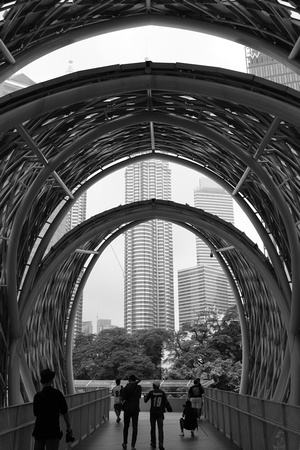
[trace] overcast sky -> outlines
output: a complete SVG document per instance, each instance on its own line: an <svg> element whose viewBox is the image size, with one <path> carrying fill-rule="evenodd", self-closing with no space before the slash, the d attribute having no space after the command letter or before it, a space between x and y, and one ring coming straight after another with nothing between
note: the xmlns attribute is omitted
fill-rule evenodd
<svg viewBox="0 0 300 450"><path fill-rule="evenodd" d="M69 67L69 60L73 61L74 71L107 65L140 62L146 59L156 62L179 62L215 66L245 72L246 68L245 51L244 47L226 40L197 33L158 27L145 27L108 34L87 40L52 53L22 70L32 79L37 82L64 75ZM123 260L124 246L123 237L119 236L104 252L89 279L84 291L83 321L92 320L96 331L96 319L111 319L113 325L124 326L123 276L124 264ZM124 171L120 171L103 180L88 192L87 218L102 211L124 203ZM175 296L177 305L177 270L193 266L196 262L195 236L174 225L174 260ZM193 205L194 188L199 185L199 173L172 164L172 193L174 201ZM235 225L247 233L252 239L257 240L256 234L243 214L235 208Z"/></svg>

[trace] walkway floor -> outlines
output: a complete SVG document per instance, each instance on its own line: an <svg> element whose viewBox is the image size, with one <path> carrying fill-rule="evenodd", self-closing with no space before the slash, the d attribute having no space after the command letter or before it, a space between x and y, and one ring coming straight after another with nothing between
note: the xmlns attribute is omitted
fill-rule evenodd
<svg viewBox="0 0 300 450"><path fill-rule="evenodd" d="M204 419L199 422L199 429L195 433L195 437L192 438L189 431L185 431L185 436L180 438L179 434L180 430L179 425L180 412L165 413L164 429L165 441L164 446L166 450L176 449L181 450L238 450L239 448L217 430ZM116 423L114 412L110 412L109 421L97 429L97 430L74 447L75 450L97 450L101 449L116 450L122 450L122 442L123 422ZM151 450L150 443L150 433L149 412L141 412L139 418L138 436L136 446L136 450ZM129 444L131 437L131 427L129 430ZM130 444L127 449L130 450Z"/></svg>

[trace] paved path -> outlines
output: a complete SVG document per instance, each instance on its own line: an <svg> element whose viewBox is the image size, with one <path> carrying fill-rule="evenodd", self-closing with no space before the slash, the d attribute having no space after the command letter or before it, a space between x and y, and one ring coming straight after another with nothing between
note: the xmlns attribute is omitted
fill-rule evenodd
<svg viewBox="0 0 300 450"><path fill-rule="evenodd" d="M165 414L164 428L165 440L164 446L166 450L202 450L238 450L239 448L206 421L202 419L199 423L199 429L195 433L195 437L192 438L189 431L185 431L185 437L180 437L179 419L182 413L176 412ZM122 450L122 442L123 422L117 423L114 412L110 412L110 420L73 448L76 450ZM139 424L137 441L136 446L136 450L151 450L150 443L150 433L149 412L141 412L139 418ZM129 430L129 444L131 437L131 427ZM130 444L127 449L130 450Z"/></svg>

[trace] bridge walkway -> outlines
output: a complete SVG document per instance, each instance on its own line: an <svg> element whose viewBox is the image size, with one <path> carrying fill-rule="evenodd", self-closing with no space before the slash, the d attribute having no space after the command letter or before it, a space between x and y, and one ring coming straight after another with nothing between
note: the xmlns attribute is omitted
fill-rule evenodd
<svg viewBox="0 0 300 450"><path fill-rule="evenodd" d="M164 430L165 440L164 444L165 450L238 450L239 448L208 422L203 417L199 422L199 428L195 433L195 437L192 438L189 431L185 430L185 437L179 436L180 430L179 424L180 412L165 413ZM98 450L102 449L115 450L122 450L123 434L123 422L116 423L116 417L113 411L110 410L109 421L104 424L74 447L75 450ZM139 419L138 434L136 446L136 450L151 450L150 443L150 434L149 411L144 411L140 413ZM129 445L131 437L131 427L129 430ZM130 450L130 444L127 449ZM76 429L73 433L76 434Z"/></svg>

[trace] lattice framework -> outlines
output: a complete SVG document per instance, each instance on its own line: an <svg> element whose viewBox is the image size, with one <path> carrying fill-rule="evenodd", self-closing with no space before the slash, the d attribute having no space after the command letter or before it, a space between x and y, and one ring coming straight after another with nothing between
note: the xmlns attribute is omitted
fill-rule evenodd
<svg viewBox="0 0 300 450"><path fill-rule="evenodd" d="M34 86L0 100L0 160L1 256L1 370L3 385L8 377L11 404L19 401L19 385L26 400L32 398L38 378L38 372L46 357L57 371L59 384L72 389L70 338L78 294L95 262L90 261L72 306L71 297L88 256L75 250L77 245L89 250L101 249L125 227L132 226L158 213L204 237L228 272L235 290L243 325L244 365L242 392L300 404L299 378L300 370L299 313L297 268L299 259L299 93L252 76L224 70L180 64L157 64L149 62L129 66L97 69L70 75ZM234 40L276 57L299 73L299 36L298 6L292 3L249 1L245 10L244 2L132 2L44 1L13 2L9 8L0 2L0 10L7 9L0 27L0 74L1 80L41 55L74 41L113 30L149 24L172 26L206 32ZM87 222L58 243L49 255L44 252L59 220L80 194L99 178L131 162L156 157L180 163L211 176L233 194L257 229L267 249L267 257L261 254L246 237L233 228L192 208L163 203L130 205L128 214L121 208ZM50 215L61 203L65 206L44 237L39 236ZM222 253L216 250L233 245L234 249ZM39 246L32 260L32 249L38 241ZM93 229L97 236L88 237Z"/></svg>

